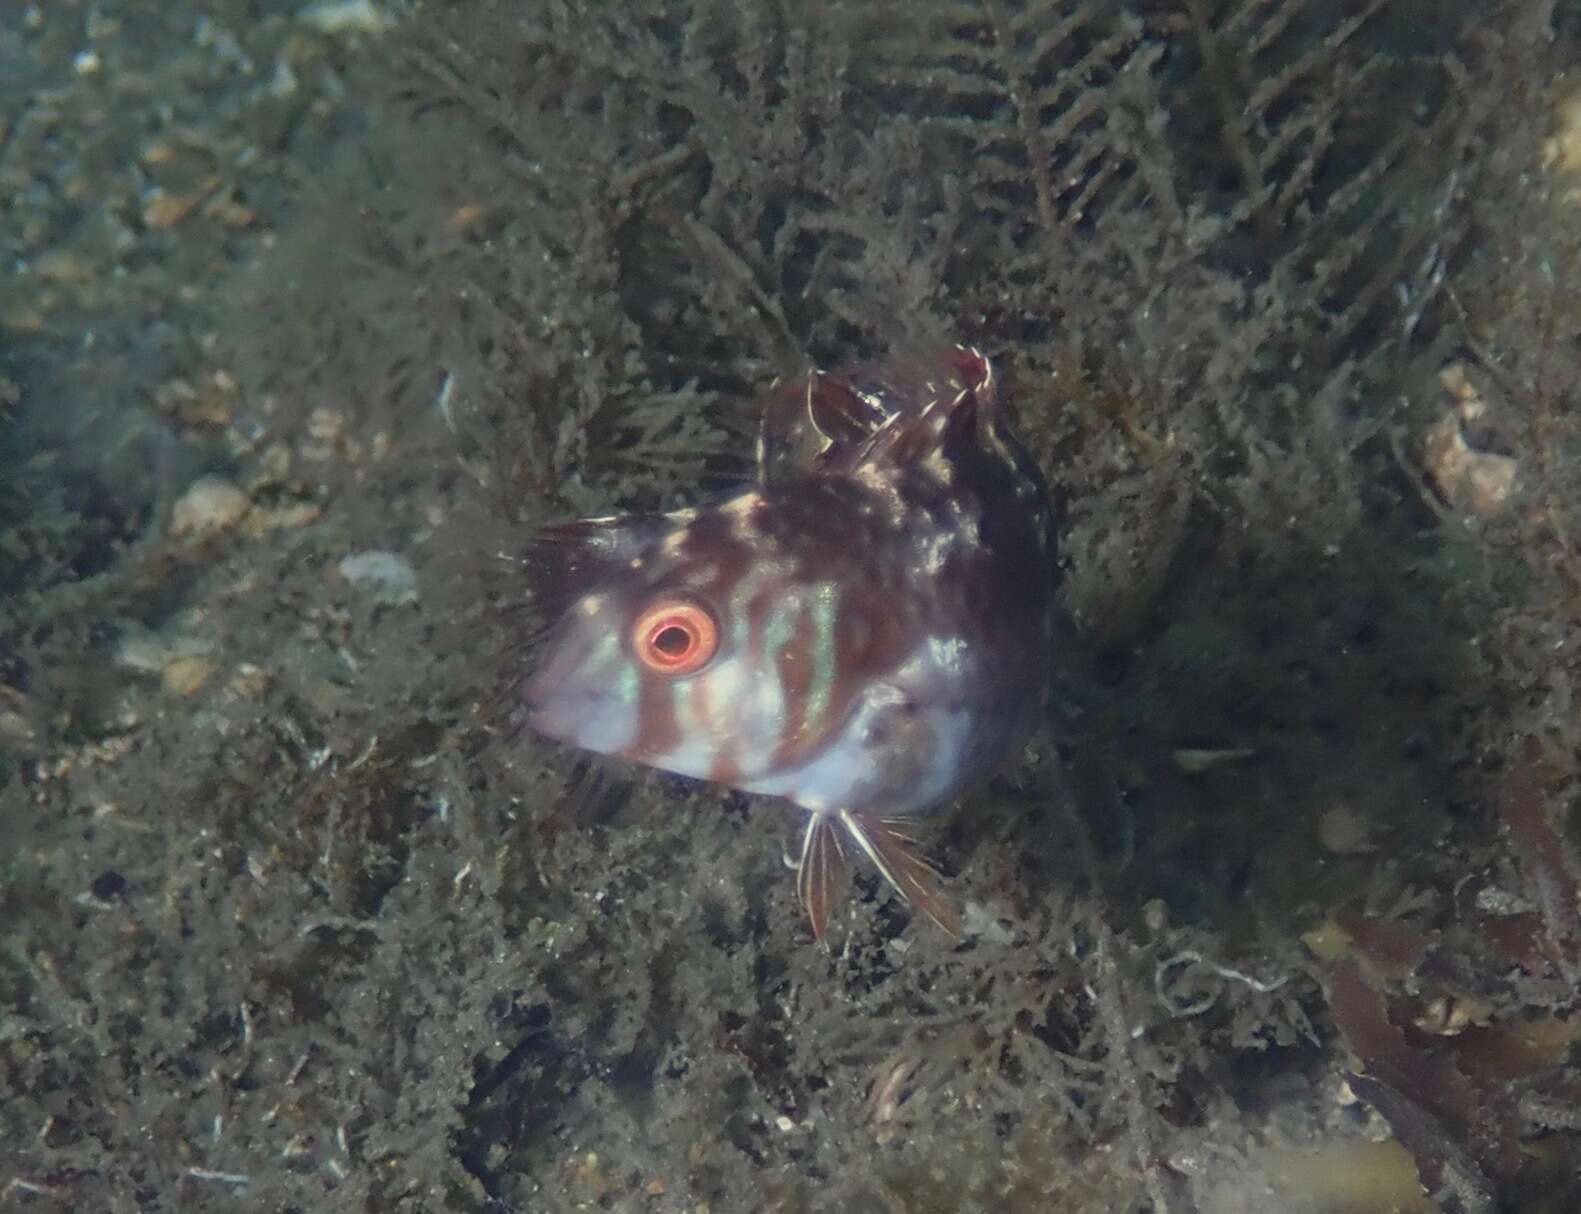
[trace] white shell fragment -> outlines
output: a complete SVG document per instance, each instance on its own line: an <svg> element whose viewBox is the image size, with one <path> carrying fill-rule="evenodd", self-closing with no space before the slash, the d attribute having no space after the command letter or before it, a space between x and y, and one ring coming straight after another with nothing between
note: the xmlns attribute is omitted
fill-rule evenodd
<svg viewBox="0 0 1581 1214"><path fill-rule="evenodd" d="M324 32L332 34L346 32L370 34L382 33L393 25L393 18L370 0L320 0L303 8L298 14L299 19Z"/></svg>
<svg viewBox="0 0 1581 1214"><path fill-rule="evenodd" d="M379 604L393 606L416 602L419 598L415 571L407 560L399 554L385 550L368 550L343 557L337 568L341 577L369 595Z"/></svg>
<svg viewBox="0 0 1581 1214"><path fill-rule="evenodd" d="M251 506L247 495L228 480L215 476L204 476L192 483L174 505L169 527L171 538L197 540L206 539L230 530L245 516Z"/></svg>

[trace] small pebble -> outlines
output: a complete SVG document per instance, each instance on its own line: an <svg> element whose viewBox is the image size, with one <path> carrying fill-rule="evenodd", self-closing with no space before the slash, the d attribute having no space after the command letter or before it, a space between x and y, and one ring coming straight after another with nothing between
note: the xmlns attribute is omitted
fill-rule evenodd
<svg viewBox="0 0 1581 1214"><path fill-rule="evenodd" d="M1363 855L1377 850L1376 827L1348 804L1340 803L1329 808L1319 817L1318 828L1319 842L1325 850L1336 855Z"/></svg>
<svg viewBox="0 0 1581 1214"><path fill-rule="evenodd" d="M161 672L161 681L165 690L171 694L184 697L194 694L208 681L215 669L214 663L207 658L195 654L176 658L166 665Z"/></svg>
<svg viewBox="0 0 1581 1214"><path fill-rule="evenodd" d="M254 509L248 513L246 526L249 533L256 536L273 531L295 529L305 526L322 516L322 508L313 502L294 502L271 509Z"/></svg>
<svg viewBox="0 0 1581 1214"><path fill-rule="evenodd" d="M114 657L116 664L122 668L146 675L160 674L171 663L181 658L207 655L212 649L212 643L199 637L163 635L128 626L117 647Z"/></svg>
<svg viewBox="0 0 1581 1214"><path fill-rule="evenodd" d="M418 595L415 571L405 558L396 553L383 550L368 550L343 557L338 567L339 576L368 593L377 603L391 606L417 602Z"/></svg>
<svg viewBox="0 0 1581 1214"><path fill-rule="evenodd" d="M174 505L170 525L170 534L176 538L205 539L231 529L244 517L251 505L247 496L231 482L219 477L206 476L195 481Z"/></svg>
<svg viewBox="0 0 1581 1214"><path fill-rule="evenodd" d="M967 900L962 909L962 936L972 939L981 939L990 944L1007 945L1014 943L1014 933L986 907L975 901Z"/></svg>
<svg viewBox="0 0 1581 1214"><path fill-rule="evenodd" d="M300 19L327 33L354 32L379 34L394 24L392 18L369 0L320 0L320 3L310 4L298 14Z"/></svg>
<svg viewBox="0 0 1581 1214"><path fill-rule="evenodd" d="M237 668L227 687L228 691L235 696L255 699L261 697L268 688L271 681L268 672L255 664L243 662Z"/></svg>

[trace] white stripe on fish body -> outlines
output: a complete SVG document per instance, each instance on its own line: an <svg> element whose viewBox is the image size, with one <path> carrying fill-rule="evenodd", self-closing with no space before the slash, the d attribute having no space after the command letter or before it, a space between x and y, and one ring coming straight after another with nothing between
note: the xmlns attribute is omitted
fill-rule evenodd
<svg viewBox="0 0 1581 1214"><path fill-rule="evenodd" d="M932 638L891 676L864 689L853 716L826 745L797 765L762 774L741 786L747 791L783 797L815 813L835 812L855 804L879 807L886 816L915 815L946 801L967 766L976 714L970 701L958 695L940 694L941 688L964 684L975 677L969 648L960 637ZM894 740L914 762L897 764L882 735L895 729L889 714L902 713L904 736ZM918 737L926 737L928 745L917 746Z"/></svg>

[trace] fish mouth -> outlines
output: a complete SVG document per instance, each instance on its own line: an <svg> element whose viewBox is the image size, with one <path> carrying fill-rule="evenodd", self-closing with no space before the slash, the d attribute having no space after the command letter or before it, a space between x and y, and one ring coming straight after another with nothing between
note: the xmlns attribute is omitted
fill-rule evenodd
<svg viewBox="0 0 1581 1214"><path fill-rule="evenodd" d="M552 733L552 722L566 715L567 709L579 700L591 700L587 693L587 646L574 635L567 636L563 625L549 630L533 656L537 659L528 668L519 685L519 697L533 726L541 732Z"/></svg>
<svg viewBox="0 0 1581 1214"><path fill-rule="evenodd" d="M569 740L567 736L571 731L564 694L557 694L562 689L564 681L550 677L551 671L541 670L529 676L522 684L521 701L525 709L527 723L536 733L555 740Z"/></svg>
<svg viewBox="0 0 1581 1214"><path fill-rule="evenodd" d="M635 710L601 688L589 688L580 679L564 677L552 667L532 674L521 686L526 725L538 735L557 742L604 754L623 754L630 749L638 734Z"/></svg>

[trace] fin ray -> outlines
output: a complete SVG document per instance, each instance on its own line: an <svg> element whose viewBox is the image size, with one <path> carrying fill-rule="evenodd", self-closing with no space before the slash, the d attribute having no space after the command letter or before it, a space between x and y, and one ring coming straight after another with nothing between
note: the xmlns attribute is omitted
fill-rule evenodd
<svg viewBox="0 0 1581 1214"><path fill-rule="evenodd" d="M840 821L848 834L894 889L912 905L925 914L950 936L960 939L962 928L959 913L943 890L939 873L914 847L912 841L876 815L840 811Z"/></svg>
<svg viewBox="0 0 1581 1214"><path fill-rule="evenodd" d="M815 939L821 942L825 936L836 884L845 872L844 856L838 830L826 814L813 814L809 819L804 835L800 861L797 867L797 892L808 917Z"/></svg>

